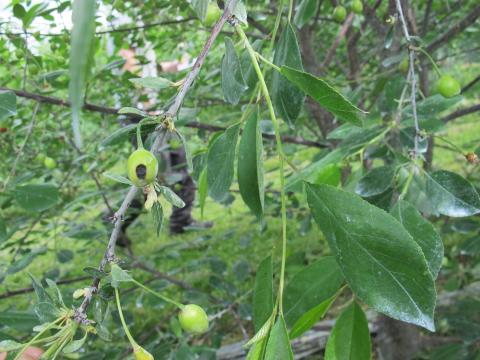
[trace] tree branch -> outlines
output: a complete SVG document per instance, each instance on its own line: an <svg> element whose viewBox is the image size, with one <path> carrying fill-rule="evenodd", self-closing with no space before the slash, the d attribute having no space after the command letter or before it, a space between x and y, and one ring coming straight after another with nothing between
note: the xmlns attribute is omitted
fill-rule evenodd
<svg viewBox="0 0 480 360"><path fill-rule="evenodd" d="M34 100L38 102L67 107L71 107L68 101L58 98L24 91L5 87L0 87L0 90L10 91L14 92L17 96ZM283 136L282 141L306 146L322 148L328 147L328 144L307 140L300 137L290 136ZM119 115L118 112L119 109L97 105L89 103L85 103L83 109L89 111L112 115ZM227 128L224 127L206 124L195 121L187 123L184 126L191 128L200 129L212 132L219 131L223 131ZM125 114L123 115L133 120L141 120L140 116L132 114ZM266 139L274 139L274 135L262 133L263 137Z"/></svg>
<svg viewBox="0 0 480 360"><path fill-rule="evenodd" d="M475 6L471 12L462 20L453 26L446 32L441 36L426 47L426 51L430 53L434 51L445 43L447 42L464 30L469 26L475 22L480 15L480 5Z"/></svg>
<svg viewBox="0 0 480 360"><path fill-rule="evenodd" d="M480 104L477 104L472 106L461 109L458 110L448 115L443 118L442 119L443 122L448 122L460 117L464 116L480 111Z"/></svg>

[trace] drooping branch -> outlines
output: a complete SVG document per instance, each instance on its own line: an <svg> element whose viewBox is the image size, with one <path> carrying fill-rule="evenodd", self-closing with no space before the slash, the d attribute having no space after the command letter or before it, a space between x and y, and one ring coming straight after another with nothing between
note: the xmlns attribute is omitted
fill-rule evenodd
<svg viewBox="0 0 480 360"><path fill-rule="evenodd" d="M231 0L225 9L221 17L215 25L192 69L187 76L180 89L174 102L167 112L173 119L179 110L185 96L192 85L200 70L214 41L217 38L227 19L231 17L232 11L238 0ZM98 268L99 272L103 272L109 261L113 260L115 255L114 252L117 240L121 230L122 219L138 191L138 187L132 186L128 192L119 209L115 214L114 219L114 227L109 240L106 250ZM81 305L75 312L75 318L77 322L89 323L86 313L88 307L91 302L93 294L97 291L100 282L100 278L96 277L93 282ZM161 144L160 136L157 136L155 141L151 149L152 152L156 152Z"/></svg>
<svg viewBox="0 0 480 360"><path fill-rule="evenodd" d="M430 53L434 51L460 33L477 20L480 16L480 3L468 13L466 17L456 24L454 25L446 32L437 39L435 40L426 47L426 51Z"/></svg>
<svg viewBox="0 0 480 360"><path fill-rule="evenodd" d="M34 100L38 102L67 107L71 104L67 101L56 97L48 96L5 87L0 87L0 91L13 91L17 96ZM296 136L282 136L282 141L288 143L292 143L305 146L323 148L328 147L328 145L323 143L304 139ZM89 103L85 103L83 107L84 110L111 115L118 115L118 109ZM206 124L195 121L190 122L185 124L186 127L205 130L210 132L223 131L226 129L225 127ZM141 120L140 116L133 114L124 114L133 120ZM263 138L273 140L275 135L271 134L263 133Z"/></svg>
<svg viewBox="0 0 480 360"><path fill-rule="evenodd" d="M458 110L446 116L441 120L444 122L448 122L458 118L464 116L480 111L480 104L477 104L472 106L461 109Z"/></svg>

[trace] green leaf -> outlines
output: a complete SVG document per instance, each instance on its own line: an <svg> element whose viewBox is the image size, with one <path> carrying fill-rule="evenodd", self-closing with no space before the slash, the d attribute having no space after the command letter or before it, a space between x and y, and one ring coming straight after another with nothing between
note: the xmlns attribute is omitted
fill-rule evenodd
<svg viewBox="0 0 480 360"><path fill-rule="evenodd" d="M6 225L4 220L1 216L0 219L0 243L8 239L8 235Z"/></svg>
<svg viewBox="0 0 480 360"><path fill-rule="evenodd" d="M360 114L364 112L355 106L338 91L324 80L299 70L286 66L282 66L280 72L290 81L297 86L308 95L312 97L316 101L324 108L336 116L341 120L352 123L355 125L361 126L362 122Z"/></svg>
<svg viewBox="0 0 480 360"><path fill-rule="evenodd" d="M426 190L428 198L432 207L440 214L452 217L464 217L474 215L480 212L480 198L478 192L472 184L458 174L447 171L441 170L427 175Z"/></svg>
<svg viewBox="0 0 480 360"><path fill-rule="evenodd" d="M203 219L204 213L204 209L205 203L208 193L207 171L207 168L204 168L201 173L199 177L198 185L199 203L201 210L201 216Z"/></svg>
<svg viewBox="0 0 480 360"><path fill-rule="evenodd" d="M359 360L371 360L371 342L367 319L361 307L354 301L340 315L335 323L327 343L325 353L325 360L348 360L352 359Z"/></svg>
<svg viewBox="0 0 480 360"><path fill-rule="evenodd" d="M294 20L294 24L300 29L315 15L318 4L318 0L302 0L296 9Z"/></svg>
<svg viewBox="0 0 480 360"><path fill-rule="evenodd" d="M412 205L405 201L400 200L391 211L391 213L405 228L410 234L415 242L420 246L427 261L431 273L434 279L436 278L440 269L444 253L443 243L440 236L433 225L422 216Z"/></svg>
<svg viewBox="0 0 480 360"><path fill-rule="evenodd" d="M275 110L279 117L283 118L291 127L299 115L303 105L304 99L303 93L294 85L286 79L278 72L274 72L272 76L271 91L272 100ZM273 63L278 66L286 65L293 69L303 70L301 55L294 29L289 22L285 27L275 47L275 53Z"/></svg>
<svg viewBox="0 0 480 360"><path fill-rule="evenodd" d="M112 282L111 280L111 285L114 287L119 287L119 283L122 282L129 282L133 281L133 279L130 274L126 271L122 269L116 264L112 263L114 264L111 264L111 273L110 271Z"/></svg>
<svg viewBox="0 0 480 360"><path fill-rule="evenodd" d="M369 197L381 194L383 193L392 186L393 180L395 173L395 168L392 166L381 166L373 169L360 179L356 187L355 192L359 195L363 197Z"/></svg>
<svg viewBox="0 0 480 360"><path fill-rule="evenodd" d="M237 124L230 127L222 134L215 139L211 145L208 153L207 164L207 174L208 190L211 197L220 202L227 194L232 183L234 174L234 164L237 141L239 132L240 124Z"/></svg>
<svg viewBox="0 0 480 360"><path fill-rule="evenodd" d="M302 181L315 182L318 176L324 168L333 164L338 163L345 158L357 152L369 144L374 142L383 137L384 131L382 127L376 126L377 127L367 128L359 132L354 133L341 142L337 148L331 151L328 151L326 155L311 164L307 167L295 173L287 179L286 186L286 190L290 191L298 189L302 184Z"/></svg>
<svg viewBox="0 0 480 360"><path fill-rule="evenodd" d="M163 208L159 202L155 202L153 205L152 210L152 214L156 228L156 233L158 237L163 227L163 221L164 215Z"/></svg>
<svg viewBox="0 0 480 360"><path fill-rule="evenodd" d="M120 175L111 173L110 172L106 172L102 174L103 176L116 182L132 186L134 186L134 184L127 178Z"/></svg>
<svg viewBox="0 0 480 360"><path fill-rule="evenodd" d="M222 60L221 71L221 81L223 94L226 101L234 105L237 105L242 95L248 88L246 84L243 76L241 64L233 43L229 37L225 37L225 54Z"/></svg>
<svg viewBox="0 0 480 360"><path fill-rule="evenodd" d="M373 309L396 319L424 327L429 330L434 331L433 313L436 297L434 281L428 269L428 265L420 247L398 221L389 214L352 194L327 185L316 185L306 184L308 203L314 218L325 236L349 285L357 297Z"/></svg>
<svg viewBox="0 0 480 360"><path fill-rule="evenodd" d="M264 360L293 360L293 355L291 347L285 322L281 314L273 327L270 334L267 345Z"/></svg>
<svg viewBox="0 0 480 360"><path fill-rule="evenodd" d="M273 257L269 256L263 260L258 267L255 279L253 298L253 314L255 331L258 332L260 329L271 316L273 309L273 289L272 285L273 281L272 258Z"/></svg>
<svg viewBox="0 0 480 360"><path fill-rule="evenodd" d="M63 348L62 352L65 354L68 354L73 353L79 350L84 344L87 338L87 336L85 336L82 338L77 340L73 340Z"/></svg>
<svg viewBox="0 0 480 360"><path fill-rule="evenodd" d="M100 147L103 148L108 147L106 146L117 144L127 140L128 138L129 137L134 135L136 131L137 125L138 124L131 124L120 128L116 130L101 142ZM142 125L142 134L144 129Z"/></svg>
<svg viewBox="0 0 480 360"><path fill-rule="evenodd" d="M0 341L0 353L3 352L8 352L21 349L24 345L24 344L11 340L2 340L4 341Z"/></svg>
<svg viewBox="0 0 480 360"><path fill-rule="evenodd" d="M176 207L181 208L185 207L185 204L183 200L172 190L168 187L162 186L160 186L160 190L164 196L167 201Z"/></svg>
<svg viewBox="0 0 480 360"><path fill-rule="evenodd" d="M263 338L263 339L254 344L253 345L250 349L247 355L246 360L263 360L264 351L265 351L266 344L268 340L267 338Z"/></svg>
<svg viewBox="0 0 480 360"><path fill-rule="evenodd" d="M42 284L30 273L28 273L28 274L31 279L33 288L37 297L38 302L48 302L52 301L50 296L45 290Z"/></svg>
<svg viewBox="0 0 480 360"><path fill-rule="evenodd" d="M294 326L299 319L306 313L325 301L333 297L340 287L344 280L340 267L337 264L334 257L325 257L314 263L306 267L295 275L288 283L284 292L284 314L286 323L290 327Z"/></svg>
<svg viewBox="0 0 480 360"><path fill-rule="evenodd" d="M39 302L41 303L37 303L34 307L34 311L37 316L41 322L49 322L53 321L58 318L61 314L60 310L52 303L50 302Z"/></svg>
<svg viewBox="0 0 480 360"><path fill-rule="evenodd" d="M254 89L258 81L258 78L253 65L249 54L246 48L242 53L240 57L241 64L242 68L242 72L246 83L249 89ZM258 39L253 42L252 47L256 52L261 52L261 51L263 45L263 41Z"/></svg>
<svg viewBox="0 0 480 360"><path fill-rule="evenodd" d="M85 86L88 70L89 59L91 55L93 47L95 30L95 22L96 0L75 0L73 4L73 14L72 12L73 27L71 37L71 44L69 70L70 74L69 95L72 111L72 124L76 146L82 148L81 132L80 127L81 111L83 104Z"/></svg>
<svg viewBox="0 0 480 360"><path fill-rule="evenodd" d="M210 0L192 0L192 6L199 19L203 22L206 16L207 12L208 4Z"/></svg>
<svg viewBox="0 0 480 360"><path fill-rule="evenodd" d="M179 138L181 142L184 149L186 159L188 168L188 169L191 173L193 170L193 164L192 155L187 144L187 142L185 138L182 133L177 130L176 129L175 133Z"/></svg>
<svg viewBox="0 0 480 360"><path fill-rule="evenodd" d="M33 184L31 185L17 186L15 189L15 196L16 200L21 207L28 211L37 212L43 211L48 209L54 206L58 203L59 199L59 192L57 187L53 185L47 184L43 184L37 185Z"/></svg>
<svg viewBox="0 0 480 360"><path fill-rule="evenodd" d="M7 274L13 274L18 272L24 269L31 264L36 257L45 253L47 249L43 247L32 250L31 252L30 252L24 255L10 265L7 270Z"/></svg>
<svg viewBox="0 0 480 360"><path fill-rule="evenodd" d="M16 110L16 96L14 92L1 90L0 93L0 120L2 120L7 117L11 116L16 115L17 111Z"/></svg>
<svg viewBox="0 0 480 360"><path fill-rule="evenodd" d="M144 117L148 117L148 114L141 110L135 108L129 107L124 107L118 110L118 114L131 114L138 115ZM130 81L132 81L131 79Z"/></svg>
<svg viewBox="0 0 480 360"><path fill-rule="evenodd" d="M295 323L292 327L289 335L291 340L300 336L314 326L317 321L323 317L327 312L336 298L336 295L322 302L315 307L308 311L303 314Z"/></svg>
<svg viewBox="0 0 480 360"><path fill-rule="evenodd" d="M47 278L46 281L49 287L52 291L50 292L53 292L53 299L56 305L60 307L65 307L65 306L62 295L59 288L53 280Z"/></svg>
<svg viewBox="0 0 480 360"><path fill-rule="evenodd" d="M258 112L256 109L246 123L239 146L238 165L237 173L240 193L245 203L258 218L262 218L264 206L264 180L263 157L263 147L262 136L260 128L260 124L258 118Z"/></svg>
<svg viewBox="0 0 480 360"><path fill-rule="evenodd" d="M160 77L146 77L142 78L133 78L128 80L138 87L142 87L151 89L156 90L158 91L166 88L171 87L175 84L174 83L167 79Z"/></svg>
<svg viewBox="0 0 480 360"><path fill-rule="evenodd" d="M6 311L0 311L0 323L2 326L6 326L15 330L24 332L31 331L34 326L38 325L38 320L34 313L30 312Z"/></svg>

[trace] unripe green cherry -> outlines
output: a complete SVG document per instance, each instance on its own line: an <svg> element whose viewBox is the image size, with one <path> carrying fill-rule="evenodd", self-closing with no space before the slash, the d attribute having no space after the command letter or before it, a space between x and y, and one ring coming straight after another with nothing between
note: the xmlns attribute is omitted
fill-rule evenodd
<svg viewBox="0 0 480 360"><path fill-rule="evenodd" d="M55 160L53 158L49 157L45 157L44 162L45 167L49 169L53 169L56 168L57 164Z"/></svg>
<svg viewBox="0 0 480 360"><path fill-rule="evenodd" d="M344 21L346 17L347 13L346 9L343 6L339 5L335 7L333 14L333 18L335 21L340 23Z"/></svg>
<svg viewBox="0 0 480 360"><path fill-rule="evenodd" d="M203 22L205 26L210 28L211 27L217 22L220 17L222 13L221 9L219 8L217 3L216 0L209 2L207 9L207 12L205 18Z"/></svg>
<svg viewBox="0 0 480 360"><path fill-rule="evenodd" d="M208 329L208 319L207 315L204 310L200 306L193 304L188 304L182 308L179 314L179 321L182 328L187 332L195 334L201 334L205 333Z"/></svg>
<svg viewBox="0 0 480 360"><path fill-rule="evenodd" d="M139 187L143 187L155 181L156 176L158 171L158 162L155 156L151 152L141 148L133 152L128 159L127 165L128 169L128 176L133 184Z"/></svg>
<svg viewBox="0 0 480 360"><path fill-rule="evenodd" d="M450 98L457 95L461 93L461 87L459 83L456 79L449 75L444 75L439 79L437 87L439 92L442 96L446 98Z"/></svg>
<svg viewBox="0 0 480 360"><path fill-rule="evenodd" d="M398 68L402 73L407 73L409 69L409 61L407 57L406 57L399 63Z"/></svg>
<svg viewBox="0 0 480 360"><path fill-rule="evenodd" d="M363 3L359 0L353 0L351 4L351 10L356 14L362 14L363 12Z"/></svg>

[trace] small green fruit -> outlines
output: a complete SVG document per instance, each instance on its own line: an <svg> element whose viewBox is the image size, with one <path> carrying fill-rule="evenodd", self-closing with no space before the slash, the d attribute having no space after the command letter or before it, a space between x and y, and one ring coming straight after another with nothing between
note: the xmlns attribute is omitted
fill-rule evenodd
<svg viewBox="0 0 480 360"><path fill-rule="evenodd" d="M333 14L333 19L337 22L341 23L345 20L347 13L346 9L343 6L339 5L335 7Z"/></svg>
<svg viewBox="0 0 480 360"><path fill-rule="evenodd" d="M155 181L158 170L158 162L155 156L151 152L146 150L142 148L143 149L138 149L132 153L128 159L127 165L128 171L128 176L131 181L135 185L139 187L143 187Z"/></svg>
<svg viewBox="0 0 480 360"><path fill-rule="evenodd" d="M353 0L351 4L351 10L356 14L362 14L363 12L363 3L359 0Z"/></svg>
<svg viewBox="0 0 480 360"><path fill-rule="evenodd" d="M461 93L461 87L459 83L456 79L449 75L443 75L438 82L438 86L437 87L439 92L442 96L446 98L450 98L457 95Z"/></svg>
<svg viewBox="0 0 480 360"><path fill-rule="evenodd" d="M52 169L56 168L57 164L55 160L54 159L49 157L45 157L44 161L43 161L46 168L51 169Z"/></svg>
<svg viewBox="0 0 480 360"><path fill-rule="evenodd" d="M208 329L208 319L207 315L203 309L199 306L194 304L185 305L179 314L179 321L183 329L187 332L195 334L201 334L205 333Z"/></svg>
<svg viewBox="0 0 480 360"><path fill-rule="evenodd" d="M135 360L154 360L154 358L152 354L151 354L143 348L139 346L134 349L134 356Z"/></svg>
<svg viewBox="0 0 480 360"><path fill-rule="evenodd" d="M218 20L220 17L222 13L221 9L218 6L217 2L214 0L208 4L206 16L203 22L205 26L209 28L213 26Z"/></svg>
<svg viewBox="0 0 480 360"><path fill-rule="evenodd" d="M398 68L402 73L407 73L409 69L409 61L407 57L406 57L399 63Z"/></svg>

